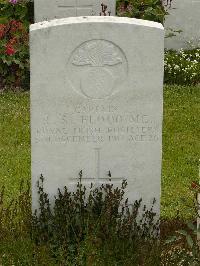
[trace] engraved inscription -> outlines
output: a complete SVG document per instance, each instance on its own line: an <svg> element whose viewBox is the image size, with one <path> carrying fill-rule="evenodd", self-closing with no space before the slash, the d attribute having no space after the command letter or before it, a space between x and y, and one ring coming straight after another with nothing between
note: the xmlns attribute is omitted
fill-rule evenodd
<svg viewBox="0 0 200 266"><path fill-rule="evenodd" d="M109 97L114 94L115 89L125 80L128 70L128 66L126 58L124 54L120 48L116 45L109 41L103 40L91 40L84 43L74 50L68 64L68 71L71 75L68 75L75 90L83 95L88 98L93 99L104 99Z"/></svg>
<svg viewBox="0 0 200 266"><path fill-rule="evenodd" d="M38 143L42 142L51 143L77 143L75 144L84 143L107 143L128 142L132 143L137 142L150 142L158 141L158 126L152 117L146 114L130 112L131 113L120 113L117 106L111 105L106 106L100 105L93 105L77 104L79 105L69 106L69 112L57 114L52 118L45 114L41 122L41 127L37 128L35 142Z"/></svg>

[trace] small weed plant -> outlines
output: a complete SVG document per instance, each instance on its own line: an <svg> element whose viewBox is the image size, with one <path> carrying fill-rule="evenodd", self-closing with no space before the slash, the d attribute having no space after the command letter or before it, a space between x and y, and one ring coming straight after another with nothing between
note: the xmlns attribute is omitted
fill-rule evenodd
<svg viewBox="0 0 200 266"><path fill-rule="evenodd" d="M175 231L174 235L168 237L164 244L165 248L165 252L162 253L162 260L164 265L181 265L196 266L200 265L200 253L199 248L200 248L197 241L197 232L199 235L200 231L200 230L197 230L197 224L192 222L188 222L185 226L185 228L183 229L179 229Z"/></svg>
<svg viewBox="0 0 200 266"><path fill-rule="evenodd" d="M200 245L199 240L200 228L197 222L197 218L199 221L199 206L198 197L200 190L200 186L197 182L193 181L190 188L194 195L194 203L193 207L196 214L195 221L190 221L184 224L179 220L175 223L171 222L171 225L176 227L176 229L170 231L174 231L174 233L170 232L171 235L166 238L163 242L162 262L164 266L165 265L196 266L200 265ZM166 230L166 226L162 225L163 229ZM170 226L170 223L167 224ZM182 223L182 226L179 224ZM178 224L178 229L177 227Z"/></svg>

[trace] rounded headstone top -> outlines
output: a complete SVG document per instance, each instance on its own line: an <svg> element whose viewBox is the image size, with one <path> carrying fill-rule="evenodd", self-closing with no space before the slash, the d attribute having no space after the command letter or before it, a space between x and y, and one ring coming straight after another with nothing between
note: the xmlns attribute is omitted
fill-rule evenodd
<svg viewBox="0 0 200 266"><path fill-rule="evenodd" d="M103 22L111 23L116 24L114 23L124 24L128 24L153 28L164 30L163 24L151 21L138 19L125 17L104 16L84 16L82 17L71 17L67 18L57 19L46 21L41 22L30 25L30 31L38 30L41 29L49 27L53 27L70 24L89 23L105 23Z"/></svg>

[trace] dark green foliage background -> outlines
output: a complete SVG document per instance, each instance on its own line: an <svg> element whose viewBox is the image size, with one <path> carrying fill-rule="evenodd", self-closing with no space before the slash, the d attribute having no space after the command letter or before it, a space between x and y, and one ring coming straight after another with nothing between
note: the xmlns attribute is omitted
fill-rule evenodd
<svg viewBox="0 0 200 266"><path fill-rule="evenodd" d="M118 0L117 3L117 15L119 16L135 18L140 19L148 20L158 22L163 24L164 22L165 15L167 15L167 12L166 12L161 0Z"/></svg>

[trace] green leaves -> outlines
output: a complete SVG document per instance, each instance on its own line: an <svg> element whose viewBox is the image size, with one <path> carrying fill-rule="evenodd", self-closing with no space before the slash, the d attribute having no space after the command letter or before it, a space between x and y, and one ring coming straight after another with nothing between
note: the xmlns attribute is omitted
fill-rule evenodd
<svg viewBox="0 0 200 266"><path fill-rule="evenodd" d="M190 230L192 230L195 235L197 234L197 225L195 225L191 222L188 222L187 225Z"/></svg>
<svg viewBox="0 0 200 266"><path fill-rule="evenodd" d="M176 235L172 236L169 237L165 242L165 244L172 244L179 241L184 239L187 244L188 247L191 251L195 245L195 243L192 236L191 237L191 233L185 230L181 229L180 229L176 231ZM197 228L193 223L189 222L188 223L187 225L190 230L192 230L192 234L194 234L196 239L197 232Z"/></svg>
<svg viewBox="0 0 200 266"><path fill-rule="evenodd" d="M169 84L190 85L195 85L199 83L200 81L200 49L198 48L196 49L192 49L176 51L170 50L165 52L165 72L164 81Z"/></svg>
<svg viewBox="0 0 200 266"><path fill-rule="evenodd" d="M187 232L184 230L180 230L176 231L177 233L183 235L183 236L187 236Z"/></svg>
<svg viewBox="0 0 200 266"><path fill-rule="evenodd" d="M33 21L33 3L30 1L21 1L18 3L14 5L10 3L8 2L10 1L2 1L4 2L0 2L0 8L1 18L6 18L7 20L14 19L24 21ZM6 23L9 21L3 22L0 19L0 23Z"/></svg>
<svg viewBox="0 0 200 266"><path fill-rule="evenodd" d="M138 0L118 0L117 3L117 15L119 16L123 16L136 18L140 19L149 20L162 23L163 24L165 16L167 13L163 6L161 1L159 0L142 0L144 1Z"/></svg>
<svg viewBox="0 0 200 266"><path fill-rule="evenodd" d="M175 242L181 239L181 237L174 236L170 236L165 242L165 244L170 244Z"/></svg>
<svg viewBox="0 0 200 266"><path fill-rule="evenodd" d="M192 237L188 234L187 236L186 234L186 238L188 246L192 249L194 244Z"/></svg>

